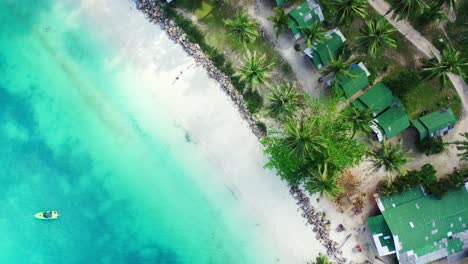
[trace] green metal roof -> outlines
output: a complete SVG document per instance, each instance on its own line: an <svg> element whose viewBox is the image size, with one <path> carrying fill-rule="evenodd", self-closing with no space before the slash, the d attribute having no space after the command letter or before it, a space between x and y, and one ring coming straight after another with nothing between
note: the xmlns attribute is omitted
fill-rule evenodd
<svg viewBox="0 0 468 264"><path fill-rule="evenodd" d="M389 139L397 135L403 131L410 126L410 123L406 111L401 102L397 97L393 97L393 102L391 107L384 112L379 115L376 119L376 123L379 127L384 133L386 138Z"/></svg>
<svg viewBox="0 0 468 264"><path fill-rule="evenodd" d="M285 0L276 0L277 7L278 6L283 6L285 2Z"/></svg>
<svg viewBox="0 0 468 264"><path fill-rule="evenodd" d="M443 199L439 200L430 196L424 196L399 205L394 208L390 208L382 212L382 214L396 242L398 253L400 256L400 262L404 262L406 258L411 259L411 254L403 254L410 251L420 257L443 249L447 249L447 254L451 255L462 251L461 238L457 236L451 236L467 230L468 230L468 184L458 190L449 192Z"/></svg>
<svg viewBox="0 0 468 264"><path fill-rule="evenodd" d="M420 140L424 139L427 135L432 137L437 134L437 132L445 128L453 128L456 122L455 116L452 110L450 108L446 110L443 109L426 115L417 119L412 122L414 127L418 130L420 136Z"/></svg>
<svg viewBox="0 0 468 264"><path fill-rule="evenodd" d="M337 76L337 80L340 86L343 90L346 97L346 98L350 98L352 96L360 90L368 86L369 84L368 77L365 71L357 65L351 65L349 72L354 76L350 77L342 74L338 74Z"/></svg>
<svg viewBox="0 0 468 264"><path fill-rule="evenodd" d="M340 35L335 32L330 34L330 37L319 43L314 45L312 48L314 53L312 54L313 58L314 66L319 69L329 64L331 60L335 58L343 44L344 43Z"/></svg>
<svg viewBox="0 0 468 264"><path fill-rule="evenodd" d="M378 248L379 254L383 255L387 255L395 251L395 247L391 232L383 216L381 215L376 216L368 218L368 224L372 234L376 242L379 242Z"/></svg>
<svg viewBox="0 0 468 264"><path fill-rule="evenodd" d="M352 102L354 106L361 111L371 108L370 109L374 112L374 116L379 114L386 109L392 104L393 100L393 95L390 89L383 84L384 83L379 82L370 89L365 93Z"/></svg>
<svg viewBox="0 0 468 264"><path fill-rule="evenodd" d="M295 8L291 10L288 14L288 24L294 35L296 39L301 35L300 29L314 25L320 22L324 19L320 6L309 1L305 1Z"/></svg>
<svg viewBox="0 0 468 264"><path fill-rule="evenodd" d="M392 195L393 196L381 196L380 198L380 202L383 207L384 208L381 208L382 211L393 208L420 198L425 196L423 195L425 195L421 188L422 187L415 187L405 192Z"/></svg>

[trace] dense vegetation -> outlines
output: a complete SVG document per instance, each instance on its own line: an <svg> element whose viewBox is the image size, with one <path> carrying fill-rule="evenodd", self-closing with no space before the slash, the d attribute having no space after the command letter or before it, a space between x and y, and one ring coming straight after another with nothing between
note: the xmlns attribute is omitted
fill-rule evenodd
<svg viewBox="0 0 468 264"><path fill-rule="evenodd" d="M379 183L377 190L380 194L387 195L391 195L404 192L412 188L418 187L419 185L423 186L428 193L439 199L443 198L446 193L452 190L458 190L464 185L464 181L468 176L468 169L457 170L443 178L437 180L437 172L431 164L426 164L418 171L414 170L409 172L405 175L401 175L395 178L391 184L387 184L386 181Z"/></svg>

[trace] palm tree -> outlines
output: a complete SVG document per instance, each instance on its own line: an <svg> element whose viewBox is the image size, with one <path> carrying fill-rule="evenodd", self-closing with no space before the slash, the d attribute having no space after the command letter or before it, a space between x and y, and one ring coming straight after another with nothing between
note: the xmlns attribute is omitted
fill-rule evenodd
<svg viewBox="0 0 468 264"><path fill-rule="evenodd" d="M401 141L395 144L386 140L384 140L382 144L370 151L371 160L375 168L379 169L383 167L389 174L395 174L404 175L406 172L404 165L410 161L410 158L406 156L409 154L409 151L403 149ZM389 177L389 181L391 181L391 177Z"/></svg>
<svg viewBox="0 0 468 264"><path fill-rule="evenodd" d="M368 4L366 0L330 0L329 4L335 11L337 23L343 25L343 24L348 25L353 21L354 15L358 14L357 15L363 18L367 17L367 6Z"/></svg>
<svg viewBox="0 0 468 264"><path fill-rule="evenodd" d="M280 33L286 29L288 28L288 17L286 13L285 14L284 9L279 8L275 7L273 10L275 14L274 16L268 18L269 21L273 22L273 26L276 32L276 38L278 38Z"/></svg>
<svg viewBox="0 0 468 264"><path fill-rule="evenodd" d="M439 5L438 3L430 2L429 1L428 7L423 9L424 10L420 17L421 22L428 24L433 22L437 22L439 23L444 20L448 19L448 15L444 12L443 7L443 5Z"/></svg>
<svg viewBox="0 0 468 264"><path fill-rule="evenodd" d="M318 43L322 41L326 38L325 35L328 31L324 29L322 25L317 23L317 24L312 25L307 27L300 28L306 42L307 47L312 47L314 43Z"/></svg>
<svg viewBox="0 0 468 264"><path fill-rule="evenodd" d="M441 7L446 4L448 5L449 9L454 10L457 4L457 0L435 0L435 3L436 5Z"/></svg>
<svg viewBox="0 0 468 264"><path fill-rule="evenodd" d="M320 132L314 122L307 120L303 119L297 122L293 119L291 119L285 124L286 130L284 133L283 144L285 148L291 150L289 155L302 160L316 160L325 156L326 151L326 143L324 142L324 138L320 136Z"/></svg>
<svg viewBox="0 0 468 264"><path fill-rule="evenodd" d="M324 163L324 166L320 165L316 168L310 169L309 171L310 175L310 179L306 182L305 187L310 193L320 193L320 197L324 194L331 199L334 200L344 191L342 187L338 184L339 179L339 175L334 171L329 171L327 167L327 163Z"/></svg>
<svg viewBox="0 0 468 264"><path fill-rule="evenodd" d="M458 155L462 161L464 161L468 160L468 133L464 133L459 134L464 137L464 140L462 141L457 141L449 143L451 144L455 144L458 151L464 151Z"/></svg>
<svg viewBox="0 0 468 264"><path fill-rule="evenodd" d="M322 254L323 253L319 253L319 255L317 256L315 261L308 262L308 264L332 264L334 263L330 260L329 260L327 256Z"/></svg>
<svg viewBox="0 0 468 264"><path fill-rule="evenodd" d="M446 87L448 80L448 73L456 74L464 78L466 77L466 73L468 69L468 62L465 62L460 52L452 48L451 46L447 46L442 52L441 60L434 58L428 61L427 65L422 68L422 72L428 74L426 79L430 79L439 78L442 88Z"/></svg>
<svg viewBox="0 0 468 264"><path fill-rule="evenodd" d="M296 111L301 105L301 96L297 89L295 83L287 83L285 82L271 89L271 94L268 98L270 104L268 105L269 113L273 115L276 119L281 120L285 120L288 118L293 116Z"/></svg>
<svg viewBox="0 0 468 264"><path fill-rule="evenodd" d="M393 6L387 12L387 14L393 11L392 18L396 18L399 19L403 18L406 19L410 17L411 16L417 16L421 15L424 10L427 6L427 4L422 0L397 0Z"/></svg>
<svg viewBox="0 0 468 264"><path fill-rule="evenodd" d="M367 48L370 55L374 58L377 54L379 49L384 46L392 48L396 48L397 46L396 40L393 37L394 33L397 29L395 28L383 18L376 18L366 21L366 25L365 29L361 30L362 36L357 37L358 43L365 48Z"/></svg>
<svg viewBox="0 0 468 264"><path fill-rule="evenodd" d="M356 77L355 75L351 74L349 70L351 65L353 64L353 61L349 59L346 59L344 54L342 53L335 57L330 54L331 56L330 57L331 59L328 65L322 69L322 72L326 75L330 73L335 73L335 77L339 74L346 76L352 77Z"/></svg>
<svg viewBox="0 0 468 264"><path fill-rule="evenodd" d="M249 17L241 12L237 12L233 20L229 19L225 20L225 24L228 29L228 35L232 37L236 44L241 44L255 42L259 34L258 27L259 27L257 23L249 19Z"/></svg>
<svg viewBox="0 0 468 264"><path fill-rule="evenodd" d="M373 119L372 115L373 113L371 109L367 109L362 111L360 111L356 108L353 107L348 113L347 115L347 119L352 125L352 133L351 138L355 138L354 137L357 131L360 131L366 134L368 134L372 131L370 126Z"/></svg>
<svg viewBox="0 0 468 264"><path fill-rule="evenodd" d="M267 84L269 79L271 76L270 70L274 65L274 63L269 63L267 62L265 54L258 56L255 50L253 54L248 50L244 58L245 62L240 68L238 68L239 72L235 75L240 76L241 81L245 82L246 86L250 88L253 92L257 89L259 85L263 85Z"/></svg>

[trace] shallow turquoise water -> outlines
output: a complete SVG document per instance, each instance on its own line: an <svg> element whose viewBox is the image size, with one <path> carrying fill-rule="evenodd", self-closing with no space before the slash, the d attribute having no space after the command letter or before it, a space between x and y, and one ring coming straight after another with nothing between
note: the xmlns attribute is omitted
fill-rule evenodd
<svg viewBox="0 0 468 264"><path fill-rule="evenodd" d="M55 1L39 0L0 0L0 232L0 263L129 263L262 263L264 259L257 250L255 238L251 237L249 230L255 226L246 218L229 211L237 203L227 189L220 189L216 183L201 183L200 179L219 173L205 159L197 147L187 141L164 112L154 114L153 121L158 128L157 133L145 131L146 126L132 107L127 106L119 91L138 87L123 87L117 80L119 69L104 69L104 62L113 56L113 51L92 27L78 17L68 24L67 16L76 8L73 3L61 5L60 10L52 8ZM33 214L42 210L58 210L62 216L58 221L40 221L33 218Z"/></svg>

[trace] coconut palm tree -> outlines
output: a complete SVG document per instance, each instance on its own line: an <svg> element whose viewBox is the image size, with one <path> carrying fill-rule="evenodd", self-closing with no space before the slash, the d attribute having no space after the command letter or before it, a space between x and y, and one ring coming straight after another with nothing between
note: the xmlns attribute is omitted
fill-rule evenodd
<svg viewBox="0 0 468 264"><path fill-rule="evenodd" d="M322 25L317 23L317 24L312 25L307 27L300 28L301 31L304 37L307 47L312 47L314 43L318 43L322 41L326 38L325 35L327 32L326 28L325 30Z"/></svg>
<svg viewBox="0 0 468 264"><path fill-rule="evenodd" d="M316 160L321 158L326 155L326 144L324 138L320 134L320 132L315 123L309 120L302 119L299 121L295 121L294 119L290 119L285 125L286 129L283 136L283 145L285 148L290 150L290 156L297 158L301 160Z"/></svg>
<svg viewBox="0 0 468 264"><path fill-rule="evenodd" d="M329 5L334 9L336 16L336 22L339 24L344 25L342 24L349 25L353 20L355 14L363 18L367 17L367 12L368 2L365 0L330 0Z"/></svg>
<svg viewBox="0 0 468 264"><path fill-rule="evenodd" d="M426 79L430 79L439 78L442 88L446 87L448 80L448 73L456 74L464 78L468 69L468 62L465 61L460 52L454 49L450 46L443 49L441 58L440 60L435 58L429 60L427 64L422 69L423 73L427 74Z"/></svg>
<svg viewBox="0 0 468 264"><path fill-rule="evenodd" d="M269 113L273 115L276 119L281 120L285 120L293 116L296 111L302 104L301 100L301 96L295 84L296 83L287 83L285 82L280 85L276 86L271 89L271 93L268 97L269 103L268 107Z"/></svg>
<svg viewBox="0 0 468 264"><path fill-rule="evenodd" d="M464 151L458 155L462 161L464 161L468 160L468 133L464 133L459 134L464 137L464 140L462 141L457 141L449 143L451 144L455 144L458 151Z"/></svg>
<svg viewBox="0 0 468 264"><path fill-rule="evenodd" d="M387 14L393 11L392 18L402 19L406 19L412 16L417 16L421 15L424 10L424 8L428 7L426 3L422 0L396 0L394 4L387 12Z"/></svg>
<svg viewBox="0 0 468 264"><path fill-rule="evenodd" d="M274 64L267 62L265 54L258 56L255 50L253 54L248 50L244 58L244 64L237 70L239 71L236 75L240 77L240 80L246 84L246 87L251 89L251 91L256 91L259 85L265 85L271 77L270 71Z"/></svg>
<svg viewBox="0 0 468 264"><path fill-rule="evenodd" d="M251 43L255 41L259 35L258 24L254 21L250 20L248 16L241 12L237 12L234 19L229 19L225 20L225 24L228 29L228 35L238 44Z"/></svg>
<svg viewBox="0 0 468 264"><path fill-rule="evenodd" d="M351 138L355 138L354 137L357 131L360 131L366 134L368 134L372 131L370 126L373 119L372 114L373 113L371 109L367 109L362 111L360 111L356 108L353 107L347 114L347 119L352 125L352 133Z"/></svg>
<svg viewBox="0 0 468 264"><path fill-rule="evenodd" d="M327 256L322 254L323 253L319 253L319 255L317 256L315 261L308 262L308 264L332 264L334 263L330 260L329 260Z"/></svg>
<svg viewBox="0 0 468 264"><path fill-rule="evenodd" d="M436 5L441 7L446 4L450 8L448 9L454 10L457 4L457 0L433 0L433 1Z"/></svg>
<svg viewBox="0 0 468 264"><path fill-rule="evenodd" d="M328 168L327 163L324 163L324 166L320 165L316 168L311 168L309 171L310 175L310 179L305 183L305 188L311 193L320 193L320 197L324 194L331 199L335 200L344 190L338 183L340 176L333 170L329 171Z"/></svg>
<svg viewBox="0 0 468 264"><path fill-rule="evenodd" d="M269 21L273 22L273 26L276 32L276 38L278 38L280 33L286 29L288 28L288 17L286 13L285 14L284 9L279 8L275 7L273 10L275 14L274 15L274 16L268 18Z"/></svg>
<svg viewBox="0 0 468 264"><path fill-rule="evenodd" d="M423 12L419 18L422 23L427 24L434 22L438 22L439 23L444 20L448 19L448 16L443 9L444 9L444 5L438 5L438 3L430 2L429 1L427 9L425 7Z"/></svg>
<svg viewBox="0 0 468 264"><path fill-rule="evenodd" d="M339 55L335 57L330 54L331 59L328 65L325 67L321 69L322 73L326 75L330 73L335 73L335 77L340 74L343 75L351 77L356 77L355 75L351 74L350 70L349 72L350 67L353 63L353 61L349 59L346 59L345 55L341 52Z"/></svg>
<svg viewBox="0 0 468 264"><path fill-rule="evenodd" d="M389 175L393 174L404 175L406 172L405 166L410 160L409 156L408 158L409 151L403 149L402 142L394 143L384 140L382 144L376 147L370 151L371 160L376 170L383 167L389 174ZM391 181L391 177L389 177L389 181Z"/></svg>
<svg viewBox="0 0 468 264"><path fill-rule="evenodd" d="M381 47L385 47L396 48L397 46L396 40L394 38L394 33L397 29L392 26L386 19L380 18L374 18L366 21L366 26L362 31L361 29L362 36L357 37L359 45L367 49L369 53L373 58L377 55L378 51Z"/></svg>

